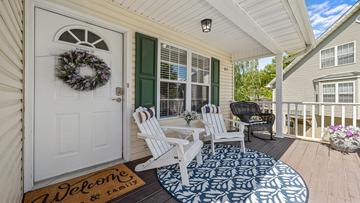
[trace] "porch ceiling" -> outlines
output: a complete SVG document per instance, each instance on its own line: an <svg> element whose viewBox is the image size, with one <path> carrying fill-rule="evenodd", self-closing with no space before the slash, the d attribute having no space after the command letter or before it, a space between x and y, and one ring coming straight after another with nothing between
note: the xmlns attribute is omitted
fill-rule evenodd
<svg viewBox="0 0 360 203"><path fill-rule="evenodd" d="M232 53L235 60L273 55L278 52L295 52L304 50L308 44L313 44L314 38L310 25L304 1L299 0L211 0L114 0L112 1L124 8L132 11L151 20L164 25L176 31L190 35L202 41L227 52ZM212 31L209 33L203 33L200 26L200 21L205 18L210 18L213 20Z"/></svg>

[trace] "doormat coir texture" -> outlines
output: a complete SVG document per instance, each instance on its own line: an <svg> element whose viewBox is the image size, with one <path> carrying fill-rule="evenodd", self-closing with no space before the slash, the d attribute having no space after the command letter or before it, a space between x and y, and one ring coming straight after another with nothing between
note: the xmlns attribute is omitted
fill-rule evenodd
<svg viewBox="0 0 360 203"><path fill-rule="evenodd" d="M24 199L24 203L53 203L57 202L68 203L89 203L87 202L96 203L105 202L120 196L145 184L146 183L132 171L123 164L120 164L115 166L79 177L53 185L42 188L26 193Z"/></svg>

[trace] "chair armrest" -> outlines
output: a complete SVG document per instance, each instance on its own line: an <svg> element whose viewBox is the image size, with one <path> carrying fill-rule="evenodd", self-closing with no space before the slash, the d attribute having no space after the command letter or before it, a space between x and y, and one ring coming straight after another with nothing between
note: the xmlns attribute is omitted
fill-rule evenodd
<svg viewBox="0 0 360 203"><path fill-rule="evenodd" d="M225 121L233 122L233 123L245 126L250 124L241 121L229 119L224 118Z"/></svg>
<svg viewBox="0 0 360 203"><path fill-rule="evenodd" d="M142 139L151 139L159 141L167 142L172 144L185 145L189 144L189 141L187 140L175 138L166 138L156 137L152 135L148 134L140 133L138 133L138 137Z"/></svg>
<svg viewBox="0 0 360 203"><path fill-rule="evenodd" d="M269 123L273 124L275 120L275 115L271 113L260 113L256 115L262 118L262 120L263 120L267 122L268 123Z"/></svg>
<svg viewBox="0 0 360 203"><path fill-rule="evenodd" d="M213 127L214 125L210 123L206 122L205 121L200 119L200 123L201 121L205 126L209 127Z"/></svg>
<svg viewBox="0 0 360 203"><path fill-rule="evenodd" d="M165 130L170 129L174 130L187 131L197 132L200 133L206 131L202 128L198 128L188 127L172 126L161 126L161 128Z"/></svg>

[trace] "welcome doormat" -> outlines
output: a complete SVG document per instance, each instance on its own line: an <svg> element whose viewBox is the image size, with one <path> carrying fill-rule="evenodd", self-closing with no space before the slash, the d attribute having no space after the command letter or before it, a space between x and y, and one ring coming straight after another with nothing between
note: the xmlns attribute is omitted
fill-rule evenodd
<svg viewBox="0 0 360 203"><path fill-rule="evenodd" d="M30 192L26 193L24 199L24 203L52 203L56 202L69 203L100 203L108 201L124 194L145 184L146 183L127 167L123 163L109 168L76 178Z"/></svg>

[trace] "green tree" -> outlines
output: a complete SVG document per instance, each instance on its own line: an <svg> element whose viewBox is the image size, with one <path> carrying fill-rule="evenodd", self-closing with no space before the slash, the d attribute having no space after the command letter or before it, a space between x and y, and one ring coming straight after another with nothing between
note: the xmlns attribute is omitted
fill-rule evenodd
<svg viewBox="0 0 360 203"><path fill-rule="evenodd" d="M235 72L234 70L235 88L235 93L234 91L235 100L239 101L262 100L266 99L271 101L272 97L272 90L266 86L267 84L276 77L276 62L274 57L271 64L266 65L263 70L259 70L258 63L257 59L253 60L245 61L234 64ZM284 63L284 68L288 66L292 61L288 60L293 58L292 53L283 57Z"/></svg>

